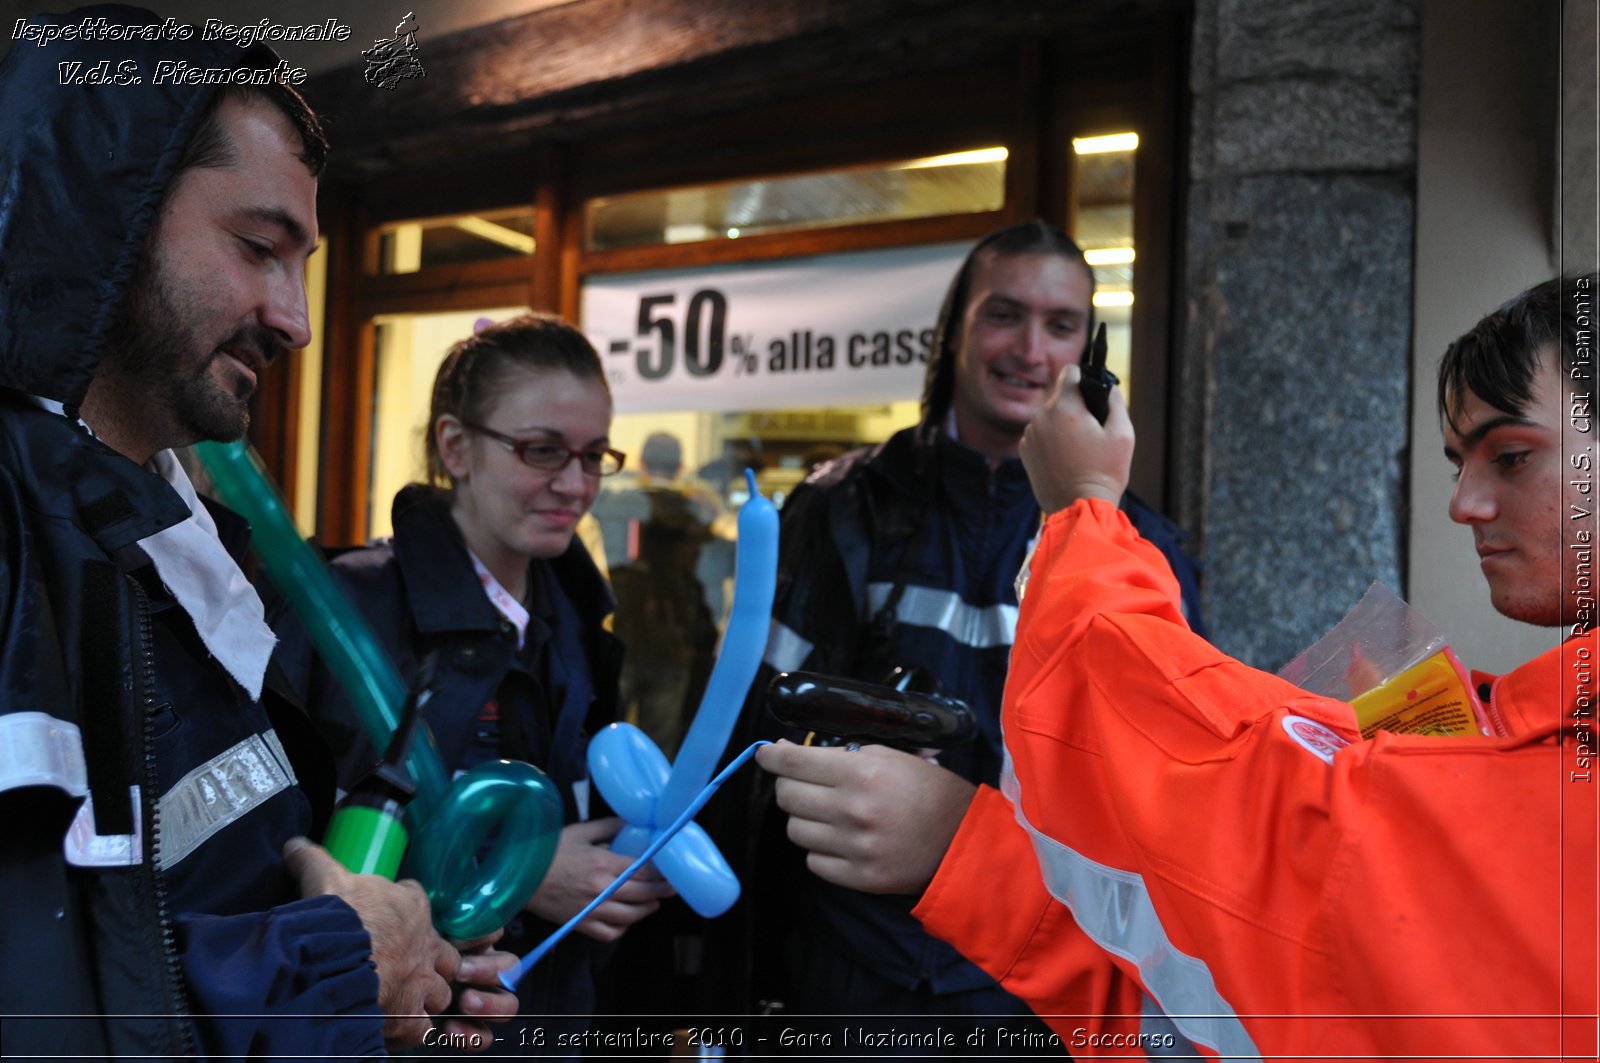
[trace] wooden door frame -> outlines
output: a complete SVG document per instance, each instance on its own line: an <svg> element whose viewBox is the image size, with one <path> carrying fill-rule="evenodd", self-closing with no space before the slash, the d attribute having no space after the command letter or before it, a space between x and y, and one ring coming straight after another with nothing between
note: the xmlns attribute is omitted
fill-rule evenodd
<svg viewBox="0 0 1600 1063"><path fill-rule="evenodd" d="M573 142L552 141L490 160L457 160L453 165L332 189L323 196L330 238L318 530L323 543L355 544L365 537L371 464L372 409L376 371L372 316L518 304L553 310L577 322L583 279L596 273L788 258L795 256L975 239L999 225L1037 215L1070 227L1070 136L1107 123L1132 123L1142 136L1135 180L1135 224L1141 267L1135 270L1134 368L1139 380L1132 411L1142 433L1134 486L1155 504L1164 501L1172 335L1176 325L1170 306L1178 277L1183 31L1158 27L1116 76L1062 69L1050 46L1020 38L975 81L928 71L881 84L774 102L674 128L614 131ZM583 250L583 204L595 195L823 169L939 153L998 142L1009 148L1005 205L1001 211L858 225L669 246L593 251ZM374 227L389 221L519 204L534 205L536 252L532 257L440 268L409 275L380 277L369 271ZM283 438L269 467L285 484L293 482L292 416L299 404L284 397L273 431Z"/></svg>

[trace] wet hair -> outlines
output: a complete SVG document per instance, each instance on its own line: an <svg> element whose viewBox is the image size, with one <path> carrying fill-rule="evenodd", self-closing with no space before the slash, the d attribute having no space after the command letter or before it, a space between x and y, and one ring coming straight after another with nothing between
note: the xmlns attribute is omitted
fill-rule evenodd
<svg viewBox="0 0 1600 1063"><path fill-rule="evenodd" d="M925 382L922 406L924 421L942 417L949 407L953 397L956 358L959 352L961 330L970 296L970 279L979 261L1016 254L1038 254L1059 256L1076 262L1082 266L1090 278L1091 294L1093 289L1093 274L1080 248L1063 230L1042 220L1036 219L1002 228L985 236L970 251L946 293L935 328L935 338ZM1092 333L1094 321L1092 301L1086 331Z"/></svg>
<svg viewBox="0 0 1600 1063"><path fill-rule="evenodd" d="M1556 346L1566 389L1587 406L1593 394L1595 367L1595 301L1600 274L1553 278L1518 294L1450 345L1441 360L1438 372L1437 408L1442 423L1455 429L1454 418L1468 390L1496 409L1520 416L1533 398L1533 382L1547 348Z"/></svg>
<svg viewBox="0 0 1600 1063"><path fill-rule="evenodd" d="M433 388L425 445L429 481L437 487L448 488L454 483L440 455L435 428L441 416L450 415L464 422L483 422L509 375L516 370L534 372L565 371L580 379L594 381L610 396L598 353L580 331L555 314L531 312L486 327L453 345L439 368Z"/></svg>
<svg viewBox="0 0 1600 1063"><path fill-rule="evenodd" d="M212 94L179 162L175 177L192 168L217 168L232 165L235 159L234 147L223 128L218 115L223 103L229 100L250 104L265 102L276 108L289 122L302 147L297 156L313 177L320 177L326 163L328 143L319 120L302 96L291 87L278 81L263 85L226 85Z"/></svg>

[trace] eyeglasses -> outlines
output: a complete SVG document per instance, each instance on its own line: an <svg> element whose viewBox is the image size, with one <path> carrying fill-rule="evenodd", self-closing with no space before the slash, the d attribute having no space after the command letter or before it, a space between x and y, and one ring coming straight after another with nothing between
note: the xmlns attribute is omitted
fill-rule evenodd
<svg viewBox="0 0 1600 1063"><path fill-rule="evenodd" d="M557 442L541 440L518 439L477 424L463 421L463 427L508 446L519 460L530 467L551 472L560 472L572 459L577 459L584 474L600 477L616 474L623 468L626 458L623 452L610 448L576 450Z"/></svg>

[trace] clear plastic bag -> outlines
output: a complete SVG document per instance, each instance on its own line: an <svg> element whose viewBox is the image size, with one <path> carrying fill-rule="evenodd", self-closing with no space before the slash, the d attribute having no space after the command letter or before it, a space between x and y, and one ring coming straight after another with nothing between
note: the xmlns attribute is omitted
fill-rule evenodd
<svg viewBox="0 0 1600 1063"><path fill-rule="evenodd" d="M1348 702L1354 707L1362 736L1369 738L1380 730L1400 734L1453 735L1490 734L1484 709L1463 666L1451 651L1442 632L1385 586L1374 582L1353 610L1328 633L1282 668L1279 676L1309 691Z"/></svg>

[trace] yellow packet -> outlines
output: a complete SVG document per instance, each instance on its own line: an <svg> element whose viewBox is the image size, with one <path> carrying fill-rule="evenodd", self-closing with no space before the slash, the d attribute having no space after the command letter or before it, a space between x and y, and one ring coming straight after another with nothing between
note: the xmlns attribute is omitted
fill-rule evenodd
<svg viewBox="0 0 1600 1063"><path fill-rule="evenodd" d="M1419 663L1351 700L1362 736L1368 739L1381 730L1393 733L1450 736L1482 733L1482 706L1463 667L1450 649L1445 647Z"/></svg>
<svg viewBox="0 0 1600 1063"><path fill-rule="evenodd" d="M1370 738L1378 732L1442 736L1487 734L1484 709L1472 685L1470 676L1450 649L1444 635L1423 617L1381 584L1374 583L1353 610L1326 635L1283 667L1278 674L1304 689L1351 703L1363 738Z"/></svg>

